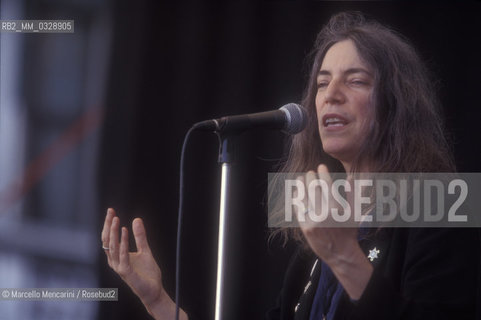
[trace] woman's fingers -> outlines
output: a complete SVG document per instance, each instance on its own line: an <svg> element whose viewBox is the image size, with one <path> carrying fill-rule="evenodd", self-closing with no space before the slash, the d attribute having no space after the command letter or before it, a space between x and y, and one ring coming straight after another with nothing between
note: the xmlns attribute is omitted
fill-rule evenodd
<svg viewBox="0 0 481 320"><path fill-rule="evenodd" d="M141 218L137 218L133 220L132 224L132 228L136 244L137 250L139 252L150 252L150 248L148 244L145 228L143 222Z"/></svg>
<svg viewBox="0 0 481 320"><path fill-rule="evenodd" d="M128 235L128 230L124 227L121 228L121 234L119 234L120 222L113 209L108 209L101 235L103 248L109 248L105 250L108 260L109 265L117 272L126 273L130 266ZM137 218L132 221L132 227L138 253L145 252L150 253L150 248L147 240L145 228L142 219Z"/></svg>
<svg viewBox="0 0 481 320"><path fill-rule="evenodd" d="M309 219L316 214L315 210L320 206L315 206L314 200L314 196L312 199L309 191L309 187L313 181L318 179L317 174L312 170L307 172L304 176L298 176L297 179L300 183L300 184L304 189L302 192L304 195L303 199L304 209L296 212L297 213L298 223L302 223L301 227L305 227L313 222Z"/></svg>
<svg viewBox="0 0 481 320"><path fill-rule="evenodd" d="M304 202L306 209L304 213L304 217L298 217L307 223L305 223L304 227L319 227L319 223L325 221L327 218L329 207L329 203L325 193L330 189L330 181L325 179L325 174L321 176L319 173L311 170L306 173L304 178L305 196L305 200Z"/></svg>
<svg viewBox="0 0 481 320"><path fill-rule="evenodd" d="M113 218L115 216L115 212L113 209L109 208L106 215L103 228L101 235L101 239L103 248L108 248L109 246L110 234L110 230Z"/></svg>
<svg viewBox="0 0 481 320"><path fill-rule="evenodd" d="M308 199L306 209L309 212L316 213L316 208L318 211L319 207L316 205L315 201L316 201L315 197L312 197L313 195L309 193L309 187L313 181L318 179L317 172L316 174L313 170L307 172L305 178L306 198ZM319 188L316 188L316 192L317 190Z"/></svg>
<svg viewBox="0 0 481 320"><path fill-rule="evenodd" d="M317 169L317 174L318 172L319 177L325 180L329 183L329 186L332 182L332 180L328 169L326 165L322 164L320 164Z"/></svg>
<svg viewBox="0 0 481 320"><path fill-rule="evenodd" d="M127 274L130 268L129 254L128 249L129 249L128 242L128 232L127 228L123 227L121 229L121 238L119 252L119 262L118 271L121 276L123 276Z"/></svg>
<svg viewBox="0 0 481 320"><path fill-rule="evenodd" d="M304 229L306 228L331 227L336 225L336 220L333 220L333 215L342 215L343 211L339 207L332 194L333 190L333 181L328 169L323 163L317 167L317 171L308 171L303 178L299 177L298 179L304 187L305 200L304 201L305 210L303 215L298 216L298 221L304 223L300 226Z"/></svg>
<svg viewBox="0 0 481 320"><path fill-rule="evenodd" d="M300 175L296 177L297 182L298 181L300 186L304 186L302 190L295 189L294 192L293 196L297 199L299 193L300 193L302 198L303 208L297 207L299 206L294 206L296 216L298 223L303 222L305 221L304 216L306 212L307 208L307 204L306 197L307 190L305 186L305 176Z"/></svg>
<svg viewBox="0 0 481 320"><path fill-rule="evenodd" d="M115 216L113 218L110 230L109 245L108 256L109 254L110 262L112 263L111 267L114 268L115 271L118 266L119 262L119 218Z"/></svg>

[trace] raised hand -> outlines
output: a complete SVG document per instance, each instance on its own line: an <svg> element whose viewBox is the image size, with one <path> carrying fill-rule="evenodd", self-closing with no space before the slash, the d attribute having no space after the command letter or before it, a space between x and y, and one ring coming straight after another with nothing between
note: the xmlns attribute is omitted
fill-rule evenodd
<svg viewBox="0 0 481 320"><path fill-rule="evenodd" d="M332 217L330 217L324 222L316 222L309 219L309 215L302 212L297 212L298 216L299 225L309 246L318 257L327 263L352 299L358 299L362 294L371 276L373 268L362 251L357 239L358 228L353 227L352 222L345 223L351 223L351 227L328 227L332 222ZM310 170L305 176L297 178L304 183L306 188L312 180L316 179L320 176L325 179L330 189L331 181L327 167L324 165L320 165L316 173ZM321 210L322 196L319 192L314 199L310 199L305 201L316 201L316 203L305 203L305 208L316 208L316 212ZM329 209L332 209L333 200L331 197L328 201L323 202L330 205ZM304 194L308 194L307 188Z"/></svg>
<svg viewBox="0 0 481 320"><path fill-rule="evenodd" d="M137 252L128 252L128 230L124 227L121 228L120 242L119 241L119 230L120 222L113 209L108 209L101 235L102 245L106 254L109 265L129 286L140 299L150 314L156 319L173 319L175 315L175 304L165 291L162 285L162 276L161 271L153 256L148 243L143 221L139 218L134 219L132 223L132 228L137 249ZM180 319L187 319L187 315L181 310Z"/></svg>

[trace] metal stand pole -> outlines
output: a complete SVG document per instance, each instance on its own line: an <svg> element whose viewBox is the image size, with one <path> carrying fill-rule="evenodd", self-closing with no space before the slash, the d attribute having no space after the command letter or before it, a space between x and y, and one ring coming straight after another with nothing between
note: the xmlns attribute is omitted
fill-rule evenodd
<svg viewBox="0 0 481 320"><path fill-rule="evenodd" d="M229 218L229 203L231 167L231 163L233 162L234 154L232 139L235 139L231 136L219 136L220 143L219 158L219 162L222 163L221 189L220 200L219 221L218 244L217 267L216 289L215 312L215 320L219 320L223 319L223 311L225 291L225 262L227 229Z"/></svg>
<svg viewBox="0 0 481 320"><path fill-rule="evenodd" d="M227 205L229 201L229 189L230 185L229 180L231 167L230 163L223 163L222 166L221 189L221 193L219 217L218 247L217 264L216 296L215 315L215 320L219 320L222 319L224 300L223 302L224 291L225 269L224 256L225 258L225 240L228 215Z"/></svg>

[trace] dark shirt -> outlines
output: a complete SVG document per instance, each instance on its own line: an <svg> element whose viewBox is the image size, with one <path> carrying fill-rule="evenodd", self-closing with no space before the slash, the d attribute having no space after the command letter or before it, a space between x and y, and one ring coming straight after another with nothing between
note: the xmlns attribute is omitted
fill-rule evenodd
<svg viewBox="0 0 481 320"><path fill-rule="evenodd" d="M379 251L379 257L372 262L374 271L360 299L354 303L344 291L341 295L334 316L334 320L395 319L437 319L481 319L481 249L480 230L473 228L386 228L359 242L366 256L375 246ZM311 285L304 291L309 280L313 284L319 283L321 268L309 275L316 257L311 253L299 251L289 265L277 306L267 313L267 319L295 320L308 320L313 309L317 286Z"/></svg>
<svg viewBox="0 0 481 320"><path fill-rule="evenodd" d="M310 320L317 320L326 318L328 320L334 319L334 315L338 304L344 289L332 272L328 265L323 262L321 264L321 272L310 313Z"/></svg>

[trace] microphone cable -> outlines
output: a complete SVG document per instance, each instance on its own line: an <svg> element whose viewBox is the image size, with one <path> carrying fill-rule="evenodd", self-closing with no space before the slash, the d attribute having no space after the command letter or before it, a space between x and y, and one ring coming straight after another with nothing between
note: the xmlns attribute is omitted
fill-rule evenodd
<svg viewBox="0 0 481 320"><path fill-rule="evenodd" d="M185 152L186 146L191 134L197 128L196 124L189 129L184 138L181 152L180 167L179 195L178 216L177 232L176 253L175 281L175 320L179 320L179 308L180 286L180 265L181 243L181 228L183 216L183 209L184 187L184 172Z"/></svg>

